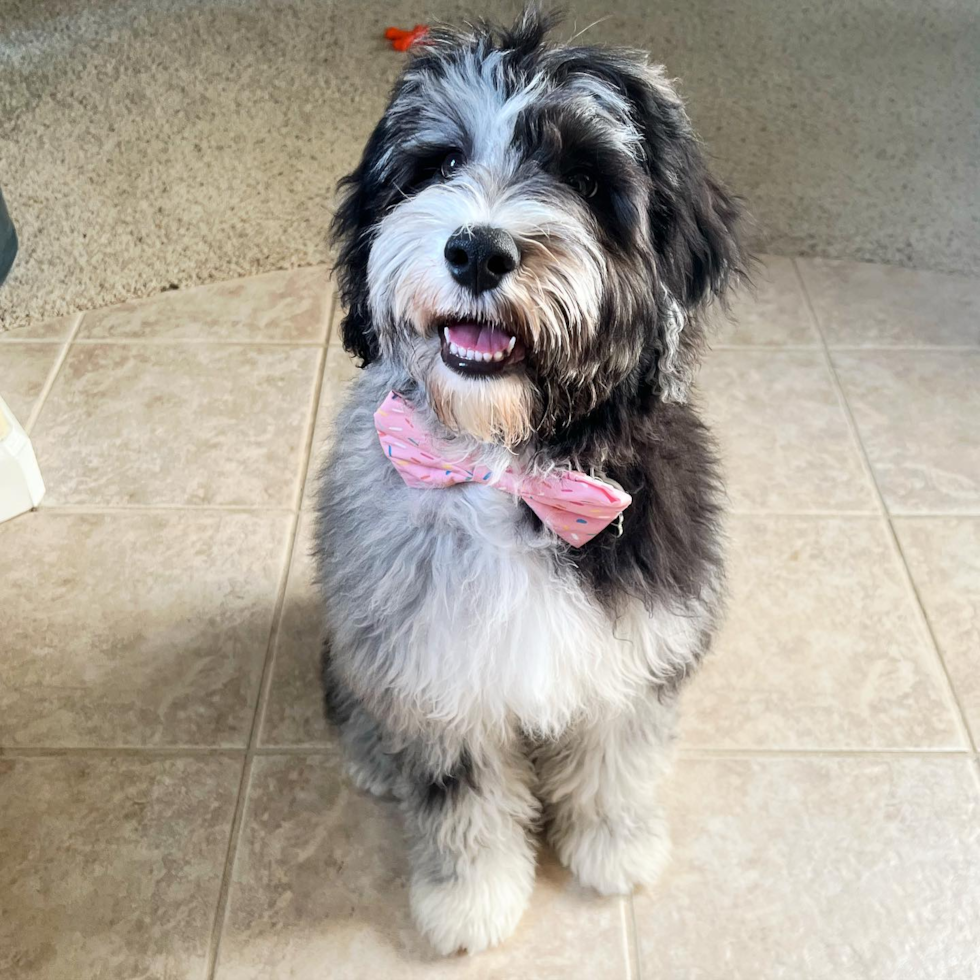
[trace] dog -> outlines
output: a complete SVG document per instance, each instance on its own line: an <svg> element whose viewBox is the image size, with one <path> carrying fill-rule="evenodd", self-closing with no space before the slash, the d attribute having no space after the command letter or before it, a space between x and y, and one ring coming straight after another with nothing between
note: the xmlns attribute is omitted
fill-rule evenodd
<svg viewBox="0 0 980 980"><path fill-rule="evenodd" d="M334 223L344 346L363 363L336 422L337 436L319 478L315 559L327 627L322 667L327 714L339 733L350 775L360 788L399 800L411 852L410 904L415 923L439 952L480 951L510 936L529 901L535 877L535 834L542 827L560 860L582 884L611 895L657 879L670 849L657 787L669 764L678 690L707 651L723 608L722 496L712 442L687 397L706 338L706 307L742 276L747 260L740 242L740 205L709 173L684 107L663 71L633 52L550 42L551 17L529 7L512 27L434 28L414 49L356 169L344 179Z"/></svg>

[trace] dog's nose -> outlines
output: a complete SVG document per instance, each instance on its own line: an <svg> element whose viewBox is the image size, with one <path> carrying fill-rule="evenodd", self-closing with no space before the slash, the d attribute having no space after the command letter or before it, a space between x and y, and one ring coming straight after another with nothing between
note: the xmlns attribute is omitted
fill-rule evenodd
<svg viewBox="0 0 980 980"><path fill-rule="evenodd" d="M482 226L469 229L459 229L447 241L444 252L447 264L454 279L476 295L497 287L505 276L516 269L520 258L520 253L512 236L497 228Z"/></svg>

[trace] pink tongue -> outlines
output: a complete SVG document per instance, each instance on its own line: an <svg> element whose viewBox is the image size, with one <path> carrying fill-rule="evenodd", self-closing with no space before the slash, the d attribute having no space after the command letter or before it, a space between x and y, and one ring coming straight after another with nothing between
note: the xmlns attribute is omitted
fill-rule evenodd
<svg viewBox="0 0 980 980"><path fill-rule="evenodd" d="M511 338L506 332L497 328L471 323L461 323L446 327L446 333L447 339L459 347L482 353L494 354L498 351L507 351Z"/></svg>

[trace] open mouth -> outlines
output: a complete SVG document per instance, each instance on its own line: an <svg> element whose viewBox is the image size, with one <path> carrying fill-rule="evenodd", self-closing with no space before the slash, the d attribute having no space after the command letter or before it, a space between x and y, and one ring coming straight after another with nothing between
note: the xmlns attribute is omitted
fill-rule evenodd
<svg viewBox="0 0 980 980"><path fill-rule="evenodd" d="M503 373L522 361L525 357L526 349L522 341L499 324L483 323L472 321L450 321L440 327L441 355L445 364L458 373L471 376L487 376Z"/></svg>

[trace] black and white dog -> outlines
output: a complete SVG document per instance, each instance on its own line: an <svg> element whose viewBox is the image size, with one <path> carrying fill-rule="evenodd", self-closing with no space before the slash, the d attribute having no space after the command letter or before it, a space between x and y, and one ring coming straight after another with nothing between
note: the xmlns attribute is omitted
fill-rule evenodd
<svg viewBox="0 0 980 980"><path fill-rule="evenodd" d="M534 830L543 825L560 859L581 882L603 893L622 893L657 876L669 851L657 785L668 763L677 690L704 654L718 623L724 590L719 531L721 493L708 433L686 400L703 345L705 305L739 275L745 261L736 234L738 207L707 171L683 106L661 70L636 53L547 43L548 19L531 8L510 31L486 26L433 30L414 51L346 189L335 221L346 347L365 364L338 419L338 437L320 476L317 557L328 631L323 668L328 714L338 728L357 785L399 798L412 850L411 907L418 925L439 951L482 950L512 933L531 895L535 871ZM580 545L527 488L565 493L570 480L632 500L620 517ZM425 489L379 441L379 410L393 391L426 439L434 474L469 473Z"/></svg>

